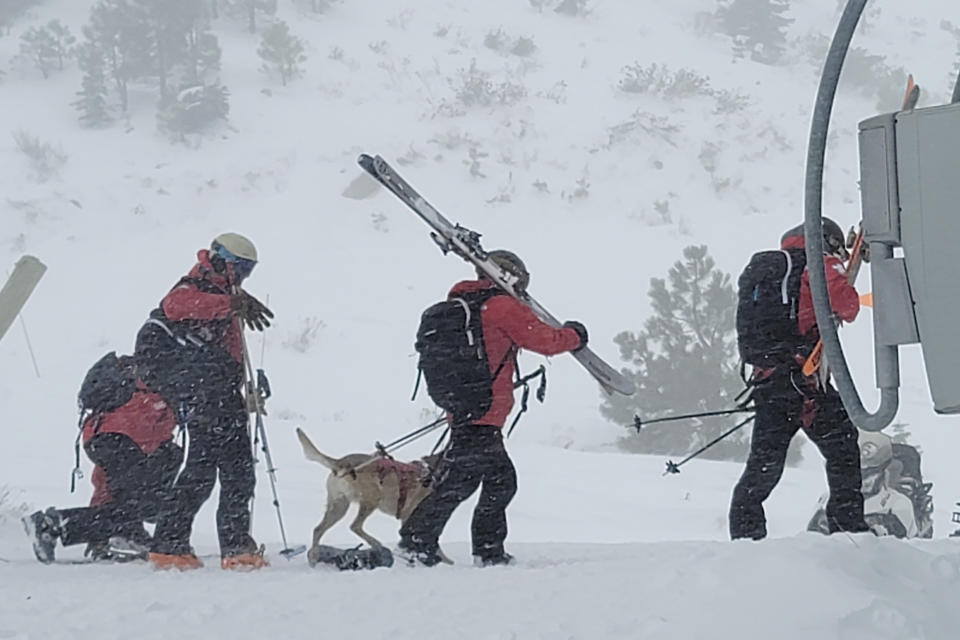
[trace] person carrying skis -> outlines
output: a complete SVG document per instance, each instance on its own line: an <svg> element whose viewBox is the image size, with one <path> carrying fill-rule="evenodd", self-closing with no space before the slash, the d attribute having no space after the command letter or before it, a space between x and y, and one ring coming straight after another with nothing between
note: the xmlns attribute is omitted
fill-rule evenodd
<svg viewBox="0 0 960 640"><path fill-rule="evenodd" d="M89 507L65 509L51 508L28 515L23 520L38 560L45 563L54 562L57 541L64 546L88 543L87 553L94 561L145 556L152 539L143 526L144 520L155 520L169 504L170 490L183 458L183 451L174 441L173 435L177 425L174 414L161 396L146 387L137 375L133 358L128 356L117 358L111 352L89 373L80 394L83 408L81 439L86 453L96 466L93 476L95 491ZM91 383L100 385L110 397L119 398L110 409L86 405L83 392ZM101 363L116 367L119 373L116 377L102 376Z"/></svg>
<svg viewBox="0 0 960 640"><path fill-rule="evenodd" d="M508 564L513 557L504 550L507 528L506 509L517 489L516 470L504 446L502 428L514 404L513 383L519 349L527 349L546 356L575 351L586 346L589 335L582 324L570 320L561 328L554 328L540 320L531 309L501 289L478 269L478 279L460 282L450 290L448 300L456 300L479 310L483 359L489 370L489 407L480 417L464 419L449 413L450 440L433 475L434 489L417 507L400 529L399 553L410 562L432 567L441 561L438 543L440 535L455 509L482 485L481 494L472 519L472 551L476 563L481 566ZM529 282L529 274L521 259L509 251L497 250L488 253L492 261L518 278L515 290L523 292ZM452 394L464 397L478 392L468 384L451 390ZM435 395L427 375L428 390Z"/></svg>
<svg viewBox="0 0 960 640"><path fill-rule="evenodd" d="M753 365L752 384L756 413L749 455L744 472L734 490L729 515L730 539L763 539L767 533L763 504L781 478L790 441L801 427L825 458L830 496L825 509L830 531L866 532L857 431L849 419L838 393L828 381L815 374L806 378L801 369L819 339L805 257L804 229L802 224L786 232L781 239L782 251L756 253L740 278L737 326L740 351L744 362ZM844 234L836 222L823 217L823 242L831 307L838 320L851 323L859 313L859 295L848 279L843 260L847 257Z"/></svg>
<svg viewBox="0 0 960 640"><path fill-rule="evenodd" d="M189 544L193 521L202 504L210 495L219 474L221 487L217 523L223 569L260 568L268 563L249 532L251 520L250 503L256 482L249 432L249 405L242 394L244 380L242 323L259 331L269 326L273 312L239 287L257 264L258 255L252 241L232 232L217 236L210 249L197 252L198 264L166 295L137 335L136 353L147 383L157 389L177 410L189 437L187 460L174 486L175 508L165 512L157 524L150 559L156 568L196 568L202 565Z"/></svg>

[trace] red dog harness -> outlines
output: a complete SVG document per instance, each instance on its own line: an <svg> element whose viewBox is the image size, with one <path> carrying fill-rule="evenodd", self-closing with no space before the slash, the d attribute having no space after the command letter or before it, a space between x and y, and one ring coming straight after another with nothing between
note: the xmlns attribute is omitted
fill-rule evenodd
<svg viewBox="0 0 960 640"><path fill-rule="evenodd" d="M411 482L418 482L427 470L426 465L420 462L408 463L400 462L388 457L380 457L376 462L379 480L382 485L387 476L392 472L397 475L399 485L397 511L396 516L399 520L405 504Z"/></svg>

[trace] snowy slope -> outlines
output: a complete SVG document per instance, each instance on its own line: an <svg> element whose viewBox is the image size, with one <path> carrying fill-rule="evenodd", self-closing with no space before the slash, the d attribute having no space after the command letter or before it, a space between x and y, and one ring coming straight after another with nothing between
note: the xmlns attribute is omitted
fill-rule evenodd
<svg viewBox="0 0 960 640"><path fill-rule="evenodd" d="M341 197L361 150L407 161L403 173L447 216L482 231L487 247L511 247L533 270L532 290L558 317L584 321L598 353L616 361L615 333L639 327L648 313L648 279L662 276L687 244L707 243L722 270L737 273L755 247L767 247L799 219L804 150L817 69L801 56L784 68L732 60L726 38L697 34L697 13L714 7L710 0L596 2L588 18L571 19L508 0L476 2L348 0L317 19L280 5L294 32L309 40L306 77L284 89L257 71L256 42L238 23L216 25L224 52L222 79L232 92L230 127L192 147L171 145L156 133L150 96L136 93L132 118L103 131L81 130L67 105L80 83L75 69L49 79L10 69L0 88L0 264L34 252L51 267L24 314L41 371L36 377L19 327L0 342L0 402L7 422L0 454L0 485L34 507L82 503L90 491L68 495L76 390L86 368L106 350L130 351L139 323L215 234L231 228L254 237L263 259L248 286L278 313L266 338L265 363L275 389L268 422L291 539L304 543L322 510L324 469L303 460L292 429L302 425L321 449L335 456L398 437L432 416L425 394L409 403L415 372L412 342L420 312L471 270L436 251L422 224L384 193L360 202ZM758 545L723 545L728 495L740 471L736 465L692 462L679 477L662 478L663 460L615 453L611 445L623 430L599 417L597 388L569 357L550 359L548 403L533 406L510 445L522 477L510 525L521 567L487 573L443 567L440 579L413 571L327 578L299 563L236 579L211 571L154 579L141 568L37 567L14 526L0 528L0 637L120 637L138 625L159 637L209 637L215 620L239 638L278 632L315 638L314 623L381 636L447 637L463 626L479 637L695 637L722 628L726 637L763 637L743 630L747 622L787 637L942 637L957 614L945 604L958 595L952 545L799 537L825 484L815 452L787 475L770 502L771 534L787 538ZM935 102L944 99L954 43L939 24L953 4L929 1L898 6L887 2L858 42L915 73ZM946 536L959 475L953 419L933 416L918 350L904 349L902 414L924 452L925 473L934 484L937 537ZM848 91L839 98L830 153L825 212L848 225L858 217L854 131L858 120L876 112L876 100ZM712 88L749 97L744 110L719 117L715 97L672 99L619 92L622 68L635 62L691 69L709 78ZM457 79L473 62L495 82L521 85L527 95L508 107L457 109ZM58 180L37 184L7 134L19 128L59 145L70 157ZM842 332L862 388L872 387L869 311ZM835 2L796 2L791 37L833 30ZM91 1L49 0L30 20L62 19L78 32ZM280 542L264 476L260 481L254 531L275 552ZM523 58L487 49L483 39L496 30L532 39L538 50ZM676 128L653 134L638 129L611 144L611 131L638 111ZM469 512L460 511L443 541L465 566ZM215 553L212 500L198 518L195 539L202 553ZM381 514L370 520L371 533L392 540L397 524ZM368 615L363 598L386 603L382 620ZM15 53L16 37L0 38L0 61ZM882 609L920 588L932 596ZM342 526L329 534L331 543L353 543ZM88 612L91 584L105 597ZM762 603L760 618L746 611L752 597ZM261 337L251 336L251 349L260 362ZM771 587L762 575L789 576ZM567 198L586 182L588 196ZM471 147L481 163L471 175Z"/></svg>

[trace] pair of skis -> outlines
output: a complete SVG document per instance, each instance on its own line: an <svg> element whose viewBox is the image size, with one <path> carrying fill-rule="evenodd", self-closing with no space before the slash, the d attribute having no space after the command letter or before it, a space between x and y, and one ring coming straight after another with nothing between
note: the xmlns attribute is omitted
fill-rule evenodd
<svg viewBox="0 0 960 640"><path fill-rule="evenodd" d="M431 236L445 254L452 252L474 265L506 292L530 308L543 321L558 328L562 324L527 292L517 288L518 278L492 261L480 243L480 234L461 225L452 223L441 214L408 183L382 157L362 154L357 163L371 176L417 214L432 230ZM636 389L635 383L613 368L589 348L583 348L571 354L597 381L606 392L632 395Z"/></svg>

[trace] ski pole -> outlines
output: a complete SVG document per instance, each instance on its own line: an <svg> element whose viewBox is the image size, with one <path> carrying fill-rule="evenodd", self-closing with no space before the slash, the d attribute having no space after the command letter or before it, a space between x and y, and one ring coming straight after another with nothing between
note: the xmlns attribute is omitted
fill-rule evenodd
<svg viewBox="0 0 960 640"><path fill-rule="evenodd" d="M733 409L672 416L644 421L639 415L635 415L634 422L634 426L638 432L641 430L642 426L665 422L704 417L731 415L737 413L751 412L755 409L739 406Z"/></svg>
<svg viewBox="0 0 960 640"><path fill-rule="evenodd" d="M262 444L261 448L265 456L267 467L267 472L273 498L273 503L276 509L283 547L279 554L289 559L305 551L305 546L290 548L287 542L276 484L275 469L269 448L263 420L263 399L254 385L253 369L251 364L242 320L238 320L246 378L247 392L254 395L255 399L256 419L256 429ZM260 369L260 376L266 384L265 374Z"/></svg>
<svg viewBox="0 0 960 640"><path fill-rule="evenodd" d="M732 434L750 422L755 419L755 415L751 415L730 429L685 458L678 463L671 461L667 461L666 466L666 470L663 475L680 473L680 467L694 458L698 456L719 442Z"/></svg>

